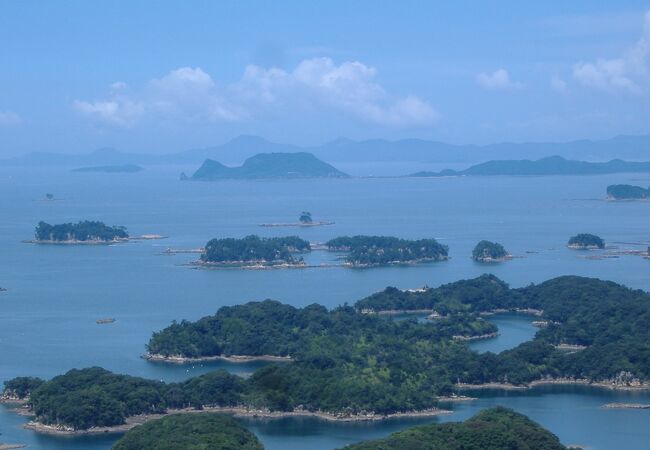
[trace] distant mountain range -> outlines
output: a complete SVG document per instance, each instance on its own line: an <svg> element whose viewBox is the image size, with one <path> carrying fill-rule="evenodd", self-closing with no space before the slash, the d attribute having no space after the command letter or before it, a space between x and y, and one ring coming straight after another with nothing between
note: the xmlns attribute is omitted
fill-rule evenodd
<svg viewBox="0 0 650 450"><path fill-rule="evenodd" d="M177 153L160 155L137 153L126 153L107 148L79 155L38 152L0 161L5 165L50 166L67 166L71 167L130 164L152 165L169 164L198 164L207 159L213 159L229 165L241 163L252 156L262 153L285 153L308 152L323 160L333 162L386 162L401 161L431 163L464 163L471 164L492 160L508 160L537 159L552 155L558 155L568 159L591 161L607 161L617 157L629 161L650 159L650 135L637 136L619 136L611 139L598 141L582 140L564 143L503 143L480 146L474 145L457 145L434 141L411 139L392 141L379 139L358 141L341 138L319 146L304 147L288 144L277 144L257 136L241 136L221 145L205 148L193 149Z"/></svg>
<svg viewBox="0 0 650 450"><path fill-rule="evenodd" d="M617 159L606 162L591 162L568 160L559 156L552 156L536 160L494 160L471 166L467 169L458 171L448 169L438 172L419 172L409 175L413 177L432 177L461 175L468 176L514 175L591 175L621 173L633 173L650 172L650 162L630 162Z"/></svg>
<svg viewBox="0 0 650 450"><path fill-rule="evenodd" d="M273 153L259 154L249 158L239 167L228 167L214 160L206 159L201 166L189 179L203 181L208 181L237 178L241 179L262 178L296 178L319 177L347 177L348 175L338 170L334 167L320 160L310 153L302 152L295 153ZM183 174L181 179L188 179Z"/></svg>

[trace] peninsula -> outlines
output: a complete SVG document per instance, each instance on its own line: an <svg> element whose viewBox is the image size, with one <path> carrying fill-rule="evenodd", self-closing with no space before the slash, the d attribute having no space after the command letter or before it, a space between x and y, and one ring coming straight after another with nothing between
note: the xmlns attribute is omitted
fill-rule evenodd
<svg viewBox="0 0 650 450"><path fill-rule="evenodd" d="M425 171L414 173L408 176L415 177L468 176L495 176L499 175L516 176L574 175L593 175L623 173L650 173L650 162L630 162L617 159L606 162L592 162L569 160L559 156L550 156L536 160L494 160L471 166L467 169L458 171L448 169L438 172Z"/></svg>
<svg viewBox="0 0 650 450"><path fill-rule="evenodd" d="M329 251L348 253L344 258L346 266L361 268L385 265L411 264L446 260L448 256L448 247L439 243L434 239L409 240L385 236L368 236L359 235L355 236L344 236L329 240L324 244Z"/></svg>
<svg viewBox="0 0 650 450"><path fill-rule="evenodd" d="M89 221L85 220L75 224L71 223L52 225L42 221L37 226L35 230L35 238L32 242L42 244L107 244L128 241L129 235L124 227L120 226L108 226L102 222L98 221Z"/></svg>
<svg viewBox="0 0 650 450"><path fill-rule="evenodd" d="M144 170L144 168L140 166L132 164L125 164L123 165L92 166L78 168L71 170L74 172L91 172L114 173L133 173L138 172Z"/></svg>
<svg viewBox="0 0 650 450"><path fill-rule="evenodd" d="M298 308L270 300L220 308L217 313L194 322L180 321L154 334L146 347L151 356L203 358L232 355L281 357L290 360L261 367L246 379L218 370L177 383L167 383L112 373L100 368L76 369L47 381L23 378L7 381L4 394L24 402L36 418L30 427L40 431L85 432L102 427L125 427L142 414L165 414L189 408L273 417L308 415L331 420L371 420L397 416L443 414L438 407L439 398L467 389L488 387L523 388L536 385L569 383L619 389L650 389L650 358L650 340L647 324L650 320L650 294L598 279L573 276L558 277L542 283L514 289L491 274L416 291L388 288L355 303L330 310L318 304ZM469 348L467 339L496 332L497 328L481 316L496 311L536 311L547 324L529 341L500 353L477 353ZM414 318L396 321L389 315L364 313L391 310L414 311L437 310L439 318L422 324ZM557 348L568 344L581 350L569 352Z"/></svg>
<svg viewBox="0 0 650 450"><path fill-rule="evenodd" d="M616 185L611 185L607 187L607 198L610 200L639 200L646 199L650 198L650 188L644 188L640 186L637 186L625 184L618 184Z"/></svg>
<svg viewBox="0 0 650 450"><path fill-rule="evenodd" d="M217 267L285 267L304 266L304 261L295 255L299 253L310 252L310 243L296 236L268 238L261 238L255 235L250 235L240 239L230 238L212 239L205 245L205 249L196 264Z"/></svg>
<svg viewBox="0 0 650 450"><path fill-rule="evenodd" d="M605 243L603 239L597 235L586 233L582 233L571 237L568 242L567 246L572 249L584 250L591 249L602 249L605 247Z"/></svg>
<svg viewBox="0 0 650 450"><path fill-rule="evenodd" d="M189 180L211 181L223 179L246 179L269 178L332 178L348 177L348 175L317 158L313 154L305 152L295 153L273 153L259 154L249 158L239 167L229 167L210 159L206 159L200 168L191 176Z"/></svg>
<svg viewBox="0 0 650 450"><path fill-rule="evenodd" d="M472 254L472 259L478 262L487 263L498 262L502 262L508 259L512 258L502 245L498 243L485 240L481 240L474 248Z"/></svg>

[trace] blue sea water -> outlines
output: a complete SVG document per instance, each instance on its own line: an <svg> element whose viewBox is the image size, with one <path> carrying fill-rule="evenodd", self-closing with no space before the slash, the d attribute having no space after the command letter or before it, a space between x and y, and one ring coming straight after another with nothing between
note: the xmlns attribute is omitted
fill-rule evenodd
<svg viewBox="0 0 650 450"><path fill-rule="evenodd" d="M564 246L570 235L588 231L603 236L612 250L645 249L650 243L649 202L604 202L605 186L615 183L650 184L649 176L632 174L578 177L465 177L430 179L380 178L198 182L179 182L179 167L152 168L136 174L73 173L62 169L22 169L2 167L0 173L0 286L9 289L0 294L0 382L19 375L51 377L74 367L102 366L113 371L169 381L180 380L220 367L242 374L253 372L259 364L216 363L187 365L154 364L140 358L151 333L178 319L195 319L215 312L220 306L271 298L299 306L317 302L329 307L352 302L389 285L405 288L437 285L490 272L516 287L566 274L600 277L650 291L650 261L637 256L589 259L605 252L573 252ZM273 421L245 421L269 449L330 449L368 438L377 438L414 423L465 419L481 408L499 404L515 408L552 430L566 444L579 444L595 449L644 449L650 441L649 410L601 410L602 403L633 399L650 403L650 395L558 386L523 392L486 392L477 401L453 404L454 414L435 419L403 419L373 423L335 424L312 419L285 419ZM343 234L383 234L411 238L434 237L450 247L450 261L418 266L367 269L323 268L280 270L199 270L186 265L197 255L163 255L164 248L196 248L212 237L242 236L253 233L268 236L295 234L317 243ZM46 246L27 244L39 219L53 223L93 219L126 226L132 234L158 233L169 238L110 246ZM22 442L35 449L108 449L117 436L61 438L43 436L21 429L25 420L0 406L0 442ZM499 338L470 344L479 351L502 351L532 337L535 331L524 316L500 316L492 318L501 330ZM482 239L500 241L516 258L495 266L475 263L469 257L472 247ZM261 228L261 223L294 221L300 211L311 210L315 220L333 220L336 225L314 228ZM318 251L306 257L310 263L333 262L334 255ZM114 324L96 325L96 319L116 317ZM45 193L53 193L57 200L43 201Z"/></svg>

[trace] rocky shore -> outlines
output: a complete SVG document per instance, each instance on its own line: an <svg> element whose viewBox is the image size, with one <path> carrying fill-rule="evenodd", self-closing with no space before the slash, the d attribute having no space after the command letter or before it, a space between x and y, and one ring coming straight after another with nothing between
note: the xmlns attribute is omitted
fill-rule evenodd
<svg viewBox="0 0 650 450"><path fill-rule="evenodd" d="M219 269L237 269L260 270L277 269L300 268L304 268L309 267L302 261L292 263L283 261L239 261L217 262L208 262L200 260L196 260L189 264L200 268Z"/></svg>
<svg viewBox="0 0 650 450"><path fill-rule="evenodd" d="M348 422L374 421L398 418L423 417L432 417L452 413L452 411L436 408L417 411L402 412L383 415L370 412L357 414L333 413L318 411L295 410L288 412L277 412L261 409L254 409L243 407L205 407L201 410L193 409L171 409L165 414L151 414L128 417L125 424L106 427L97 427L84 430L78 430L62 425L47 425L33 420L23 427L41 434L60 435L92 435L108 433L123 433L134 427L149 421L163 417L170 414L199 414L203 412L217 412L231 414L236 417L244 417L266 419L278 419L290 417L313 417L327 421Z"/></svg>
<svg viewBox="0 0 650 450"><path fill-rule="evenodd" d="M552 378L532 381L528 384L516 385L509 383L494 382L479 384L456 383L456 388L463 390L495 389L508 390L517 390L533 388L537 386L552 385L578 385L602 388L623 391L631 391L650 390L650 384L641 382L637 382L628 384L617 383L613 381L594 381L586 379Z"/></svg>
<svg viewBox="0 0 650 450"><path fill-rule="evenodd" d="M603 408L608 409L650 409L650 404L627 403L610 403L602 406Z"/></svg>
<svg viewBox="0 0 650 450"><path fill-rule="evenodd" d="M292 358L288 356L262 355L253 356L249 355L231 355L227 356L223 355L200 357L187 357L180 355L170 355L152 354L146 353L141 357L149 361L170 363L177 364L183 364L200 362L219 361L225 361L235 363L241 363L258 361L275 362L288 362L292 361Z"/></svg>
<svg viewBox="0 0 650 450"><path fill-rule="evenodd" d="M459 341L471 341L487 339L494 338L498 336L500 334L497 332L492 332L494 333L489 333L481 335L468 336L462 335L456 335L452 336L452 339Z"/></svg>
<svg viewBox="0 0 650 450"><path fill-rule="evenodd" d="M130 238L117 238L110 240L79 240L73 239L61 241L55 240L39 240L38 239L21 241L24 243L48 245L107 245L120 243L124 243L130 241Z"/></svg>

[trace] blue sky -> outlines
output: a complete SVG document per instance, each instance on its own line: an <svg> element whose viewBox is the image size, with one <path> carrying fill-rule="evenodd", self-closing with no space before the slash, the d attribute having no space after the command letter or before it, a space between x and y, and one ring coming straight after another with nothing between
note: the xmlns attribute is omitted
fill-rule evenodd
<svg viewBox="0 0 650 450"><path fill-rule="evenodd" d="M7 1L0 3L0 157L32 151L86 152L105 145L127 151L170 152L217 144L241 134L257 134L282 143L316 144L342 136L356 139L417 137L459 143L488 143L506 141L561 141L584 138L599 139L620 134L650 134L650 1L422 2L413 1L245 2L61 1L57 2Z"/></svg>

